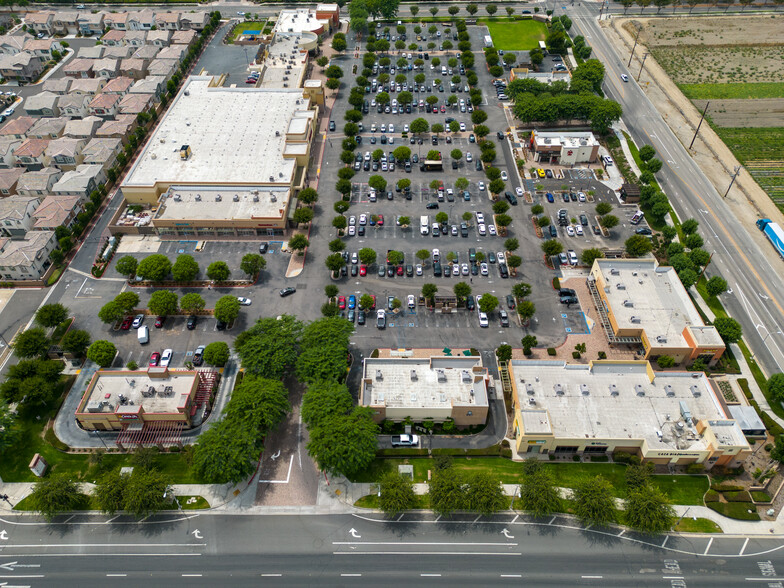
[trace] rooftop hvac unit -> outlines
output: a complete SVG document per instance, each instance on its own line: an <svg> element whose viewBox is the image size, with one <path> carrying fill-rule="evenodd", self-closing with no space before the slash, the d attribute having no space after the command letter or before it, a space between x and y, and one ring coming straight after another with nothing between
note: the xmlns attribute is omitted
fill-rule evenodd
<svg viewBox="0 0 784 588"><path fill-rule="evenodd" d="M259 197L258 195L254 195L253 198L253 202L259 202Z"/></svg>
<svg viewBox="0 0 784 588"><path fill-rule="evenodd" d="M383 379L383 375L381 371L380 370L376 370L376 380L378 381L382 381Z"/></svg>
<svg viewBox="0 0 784 588"><path fill-rule="evenodd" d="M564 395L564 390L562 384L559 383L554 385L554 388L556 395L560 396Z"/></svg>
<svg viewBox="0 0 784 588"><path fill-rule="evenodd" d="M635 387L635 391L638 397L639 396L645 396L645 392L644 387L640 384L636 384Z"/></svg>
<svg viewBox="0 0 784 588"><path fill-rule="evenodd" d="M619 396L619 392L616 384L611 384L609 387L610 392L611 396Z"/></svg>
<svg viewBox="0 0 784 588"><path fill-rule="evenodd" d="M661 441L663 440L663 434L661 430L656 430L656 434L660 442Z"/></svg>
<svg viewBox="0 0 784 588"><path fill-rule="evenodd" d="M437 381L441 383L445 383L447 380L444 370L437 370Z"/></svg>
<svg viewBox="0 0 784 588"><path fill-rule="evenodd" d="M174 200L177 202L181 201L181 197L180 194L174 194Z"/></svg>
<svg viewBox="0 0 784 588"><path fill-rule="evenodd" d="M274 182L274 176L269 176L269 180L270 182Z"/></svg>
<svg viewBox="0 0 784 588"><path fill-rule="evenodd" d="M641 321L640 317L636 316L632 316L631 318L630 316L630 322L635 324L639 324Z"/></svg>
<svg viewBox="0 0 784 588"><path fill-rule="evenodd" d="M613 268L610 270L610 274L613 275L620 275L620 271L618 269L614 268Z"/></svg>
<svg viewBox="0 0 784 588"><path fill-rule="evenodd" d="M680 409L680 413L683 418L685 422L691 422L691 414L687 404L683 401L679 402Z"/></svg>
<svg viewBox="0 0 784 588"><path fill-rule="evenodd" d="M466 370L462 370L462 374L461 372L463 382L471 382L472 379L470 373Z"/></svg>
<svg viewBox="0 0 784 588"><path fill-rule="evenodd" d="M589 395L589 389L587 384L581 384L580 387L581 393L584 395Z"/></svg>
<svg viewBox="0 0 784 588"><path fill-rule="evenodd" d="M531 395L535 394L534 388L532 384L531 383L527 383L529 384L526 384L526 388L527 394Z"/></svg>
<svg viewBox="0 0 784 588"><path fill-rule="evenodd" d="M665 343L667 342L667 338L664 336L660 335L656 337L656 341L659 343Z"/></svg>
<svg viewBox="0 0 784 588"><path fill-rule="evenodd" d="M417 394L414 392L413 391L410 395L410 402L415 403L417 400Z"/></svg>
<svg viewBox="0 0 784 588"><path fill-rule="evenodd" d="M240 198L238 194L235 194L233 197L233 201L235 202L239 202Z"/></svg>
<svg viewBox="0 0 784 588"><path fill-rule="evenodd" d="M275 130L277 131L275 131L275 136L278 137L280 136L280 131Z"/></svg>
<svg viewBox="0 0 784 588"><path fill-rule="evenodd" d="M200 194L196 194L195 196L195 200L197 201L201 201L201 196Z"/></svg>
<svg viewBox="0 0 784 588"><path fill-rule="evenodd" d="M531 405L535 405L536 403L536 402L535 398L532 397L528 399L528 404Z"/></svg>
<svg viewBox="0 0 784 588"><path fill-rule="evenodd" d="M416 370L411 370L410 373L410 377L411 381L417 381L417 375Z"/></svg>
<svg viewBox="0 0 784 588"><path fill-rule="evenodd" d="M440 402L444 403L447 402L447 397L445 393L441 393L440 396Z"/></svg>
<svg viewBox="0 0 784 588"><path fill-rule="evenodd" d="M675 396L675 392L672 386L668 384L665 387L666 396L669 397L673 397Z"/></svg>
<svg viewBox="0 0 784 588"><path fill-rule="evenodd" d="M222 201L222 196L219 194L217 194L215 198L215 201L218 202Z"/></svg>
<svg viewBox="0 0 784 588"><path fill-rule="evenodd" d="M284 83L283 85L284 89L286 87L288 87L288 83Z"/></svg>
<svg viewBox="0 0 784 588"><path fill-rule="evenodd" d="M635 271L631 273L633 274L632 275L636 277L638 274L639 273Z"/></svg>
<svg viewBox="0 0 784 588"><path fill-rule="evenodd" d="M270 195L270 200L271 202L275 202L277 201L277 197L273 194Z"/></svg>
<svg viewBox="0 0 784 588"><path fill-rule="evenodd" d="M618 283L616 286L617 289L620 290L626 290L626 288L625 284L621 283Z"/></svg>
<svg viewBox="0 0 784 588"><path fill-rule="evenodd" d="M633 308L634 306L633 301L626 299L628 300L624 300L623 305L628 308Z"/></svg>
<svg viewBox="0 0 784 588"><path fill-rule="evenodd" d="M698 386L694 385L693 384L690 388L692 393L694 397L699 397L701 396L701 392Z"/></svg>

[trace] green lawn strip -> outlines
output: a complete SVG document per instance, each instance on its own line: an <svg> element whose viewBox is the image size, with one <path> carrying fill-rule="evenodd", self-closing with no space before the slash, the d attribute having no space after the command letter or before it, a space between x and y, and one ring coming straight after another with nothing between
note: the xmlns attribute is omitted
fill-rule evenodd
<svg viewBox="0 0 784 588"><path fill-rule="evenodd" d="M706 505L716 512L724 516L739 520L758 521L760 518L753 504L746 502L729 502L725 503L719 502L711 502Z"/></svg>
<svg viewBox="0 0 784 588"><path fill-rule="evenodd" d="M675 532L686 533L723 533L723 531L719 525L710 519L700 518L695 519L688 517L684 517L674 528Z"/></svg>
<svg viewBox="0 0 784 588"><path fill-rule="evenodd" d="M267 21L262 22L260 21L246 21L236 26L233 31L228 40L230 42L234 40L244 33L244 31L263 31Z"/></svg>
<svg viewBox="0 0 784 588"><path fill-rule="evenodd" d="M686 97L692 100L705 99L753 99L776 98L784 98L784 82L762 82L756 83L743 82L739 83L711 83L677 84Z"/></svg>
<svg viewBox="0 0 784 588"><path fill-rule="evenodd" d="M52 345L59 345L62 338L72 323L74 319L72 317L67 319L55 328L51 337L51 341Z"/></svg>
<svg viewBox="0 0 784 588"><path fill-rule="evenodd" d="M194 510L209 509L210 505L206 499L201 496L191 496L186 495L182 496L177 496L177 500L179 501L180 505L183 510ZM196 500L190 503L187 502L194 497Z"/></svg>
<svg viewBox="0 0 784 588"><path fill-rule="evenodd" d="M359 498L353 505L360 508L374 509L378 509L378 494L371 494ZM411 510L425 510L430 508L429 496L425 494L426 495L415 495L415 503Z"/></svg>
<svg viewBox="0 0 784 588"><path fill-rule="evenodd" d="M771 498L766 492L762 491L753 491L750 493L753 500L757 502L770 502Z"/></svg>
<svg viewBox="0 0 784 588"><path fill-rule="evenodd" d="M78 500L72 511L95 511L100 510L93 496L84 494L80 494ZM14 506L14 510L23 511L33 511L37 510L32 506L32 501L31 496L28 495Z"/></svg>
<svg viewBox="0 0 784 588"><path fill-rule="evenodd" d="M494 48L501 50L515 51L520 50L531 50L539 47L539 41L544 41L547 32L547 28L545 24L538 21L529 20L510 22L488 20L483 22L488 28L493 41Z"/></svg>
<svg viewBox="0 0 784 588"><path fill-rule="evenodd" d="M707 476L699 475L680 475L676 476L664 475L653 475L650 482L668 496L673 504L684 505L703 505L703 497L709 488L709 481Z"/></svg>

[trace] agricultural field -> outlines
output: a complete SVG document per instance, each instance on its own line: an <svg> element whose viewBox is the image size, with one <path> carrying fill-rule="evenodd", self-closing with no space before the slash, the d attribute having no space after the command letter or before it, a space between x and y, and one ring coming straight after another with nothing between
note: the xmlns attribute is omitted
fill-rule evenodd
<svg viewBox="0 0 784 588"><path fill-rule="evenodd" d="M746 128L713 126L716 132L761 187L766 192L782 211L784 211L784 128Z"/></svg>
<svg viewBox="0 0 784 588"><path fill-rule="evenodd" d="M677 84L721 83L725 84L755 82L779 82L784 76L784 45L774 46L738 46L734 47L718 46L671 45L651 47L651 53ZM784 28L784 18L781 26Z"/></svg>
<svg viewBox="0 0 784 588"><path fill-rule="evenodd" d="M776 98L778 99L724 100L711 99L708 116L715 127L756 127L760 128L775 127L784 127L784 98ZM692 99L693 103L702 111L707 101L700 99Z"/></svg>
<svg viewBox="0 0 784 588"><path fill-rule="evenodd" d="M726 84L718 83L679 84L679 87L686 97L692 100L701 99L711 100L716 99L720 100L759 99L784 98L784 82L750 83L735 83Z"/></svg>
<svg viewBox="0 0 784 588"><path fill-rule="evenodd" d="M488 27L495 49L507 51L527 51L538 47L538 43L545 40L547 29L544 23L533 20L509 21L484 20L481 22Z"/></svg>

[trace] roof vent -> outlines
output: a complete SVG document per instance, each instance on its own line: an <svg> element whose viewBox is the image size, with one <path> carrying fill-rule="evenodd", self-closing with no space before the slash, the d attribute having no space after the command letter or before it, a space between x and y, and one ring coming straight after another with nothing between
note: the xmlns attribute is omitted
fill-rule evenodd
<svg viewBox="0 0 784 588"><path fill-rule="evenodd" d="M235 202L239 202L240 198L238 194L235 194L233 197L233 201Z"/></svg>
<svg viewBox="0 0 784 588"><path fill-rule="evenodd" d="M174 200L177 202L181 201L181 197L180 194L176 193L174 195Z"/></svg>
<svg viewBox="0 0 784 588"><path fill-rule="evenodd" d="M554 388L556 395L561 396L565 395L564 394L564 390L562 384L559 383L554 385Z"/></svg>
<svg viewBox="0 0 784 588"><path fill-rule="evenodd" d="M616 384L611 384L609 387L610 392L611 396L615 396L615 397L619 396L619 392Z"/></svg>
<svg viewBox="0 0 784 588"><path fill-rule="evenodd" d="M270 182L274 182L274 176L269 176L269 180Z"/></svg>
<svg viewBox="0 0 784 588"><path fill-rule="evenodd" d="M526 388L527 394L531 395L535 394L534 388L532 384L531 383L527 383L529 384L526 384Z"/></svg>
<svg viewBox="0 0 784 588"><path fill-rule="evenodd" d="M418 377L417 376L416 370L413 370L413 368L410 372L410 377L411 381L417 381Z"/></svg>
<svg viewBox="0 0 784 588"><path fill-rule="evenodd" d="M673 397L675 396L675 392L672 386L668 384L665 387L666 396L669 397Z"/></svg>
<svg viewBox="0 0 784 588"><path fill-rule="evenodd" d="M636 316L632 316L631 318L630 316L630 322L636 324L642 323L640 317Z"/></svg>
<svg viewBox="0 0 784 588"><path fill-rule="evenodd" d="M257 194L253 196L253 202L259 202L259 198L258 194Z"/></svg>
<svg viewBox="0 0 784 588"><path fill-rule="evenodd" d="M217 194L215 198L215 201L218 202L222 201L222 196L219 194Z"/></svg>
<svg viewBox="0 0 784 588"><path fill-rule="evenodd" d="M536 403L536 402L535 398L532 397L528 399L528 404L531 405L535 405Z"/></svg>
<svg viewBox="0 0 784 588"><path fill-rule="evenodd" d="M270 195L270 200L271 202L275 202L277 201L277 197L273 194Z"/></svg>
<svg viewBox="0 0 784 588"><path fill-rule="evenodd" d="M583 383L583 384L580 385L580 389L582 394L587 396L588 394L589 396L589 390L588 385Z"/></svg>
<svg viewBox="0 0 784 588"><path fill-rule="evenodd" d="M628 308L633 308L634 306L633 301L626 299L628 300L624 300L623 305Z"/></svg>
<svg viewBox="0 0 784 588"><path fill-rule="evenodd" d="M383 375L381 371L382 370L376 370L376 380L378 381L382 381L383 379Z"/></svg>
<svg viewBox="0 0 784 588"><path fill-rule="evenodd" d="M698 386L694 385L693 384L690 388L690 389L694 397L699 397L701 396L701 392Z"/></svg>
<svg viewBox="0 0 784 588"><path fill-rule="evenodd" d="M656 341L659 343L665 343L667 342L667 338L664 336L660 335L656 337Z"/></svg>
<svg viewBox="0 0 784 588"><path fill-rule="evenodd" d="M275 131L275 136L278 137L280 136L280 131L275 130L277 131Z"/></svg>
<svg viewBox="0 0 784 588"><path fill-rule="evenodd" d="M640 384L635 384L635 389L637 396L645 396L645 392L644 387Z"/></svg>
<svg viewBox="0 0 784 588"><path fill-rule="evenodd" d="M445 383L447 380L444 370L437 370L437 381L440 383Z"/></svg>
<svg viewBox="0 0 784 588"><path fill-rule="evenodd" d="M613 275L620 275L620 271L618 269L614 268L613 268L610 270L610 274Z"/></svg>
<svg viewBox="0 0 784 588"><path fill-rule="evenodd" d="M626 290L626 288L625 284L621 283L618 283L616 286L617 289L620 290Z"/></svg>
<svg viewBox="0 0 784 588"><path fill-rule="evenodd" d="M196 194L195 197L195 201L201 201L201 196L200 194Z"/></svg>
<svg viewBox="0 0 784 588"><path fill-rule="evenodd" d="M462 374L461 372L463 382L471 382L472 379L470 373L466 370L462 370Z"/></svg>

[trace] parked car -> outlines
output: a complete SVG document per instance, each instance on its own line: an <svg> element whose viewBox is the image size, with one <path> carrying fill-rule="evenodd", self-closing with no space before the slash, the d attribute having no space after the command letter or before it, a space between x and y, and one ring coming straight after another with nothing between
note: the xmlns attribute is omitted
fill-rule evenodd
<svg viewBox="0 0 784 588"><path fill-rule="evenodd" d="M164 322L166 317L164 316L157 316L154 325L157 328L162 328Z"/></svg>
<svg viewBox="0 0 784 588"><path fill-rule="evenodd" d="M171 361L173 354L172 349L165 349L162 354L160 360L160 367L168 367Z"/></svg>
<svg viewBox="0 0 784 588"><path fill-rule="evenodd" d="M205 345L199 345L194 352L192 364L195 366L201 366L203 362L203 356L205 348Z"/></svg>
<svg viewBox="0 0 784 588"><path fill-rule="evenodd" d="M190 315L187 320L186 326L188 330L194 330L196 325L197 319L198 318L194 315Z"/></svg>
<svg viewBox="0 0 784 588"><path fill-rule="evenodd" d="M237 299L241 306L250 306L251 304L251 299L243 297L237 297Z"/></svg>
<svg viewBox="0 0 784 588"><path fill-rule="evenodd" d="M153 352L150 357L149 364L150 367L156 367L158 366L160 361L161 355L159 352Z"/></svg>
<svg viewBox="0 0 784 588"><path fill-rule="evenodd" d="M279 293L281 297L286 297L296 292L296 288L294 287L289 287L282 289Z"/></svg>
<svg viewBox="0 0 784 588"><path fill-rule="evenodd" d="M128 330L130 329L133 322L133 317L129 316L128 316L123 319L121 326L122 331L123 330Z"/></svg>

